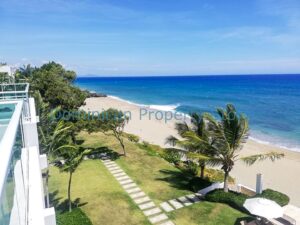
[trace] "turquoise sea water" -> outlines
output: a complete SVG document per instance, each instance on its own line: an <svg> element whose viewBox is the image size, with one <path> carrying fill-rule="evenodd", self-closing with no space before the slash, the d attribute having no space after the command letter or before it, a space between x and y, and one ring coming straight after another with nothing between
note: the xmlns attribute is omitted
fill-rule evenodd
<svg viewBox="0 0 300 225"><path fill-rule="evenodd" d="M185 76L163 77L79 77L76 82L79 87L93 91L105 93L137 104L150 105L154 108L169 110L174 109L181 112L187 113L193 111L214 113L217 107L225 107L226 103L232 103L237 107L238 111L245 113L248 117L250 121L251 133L251 137L259 141L270 143L293 150L300 151L300 75L242 75L240 76Z"/></svg>

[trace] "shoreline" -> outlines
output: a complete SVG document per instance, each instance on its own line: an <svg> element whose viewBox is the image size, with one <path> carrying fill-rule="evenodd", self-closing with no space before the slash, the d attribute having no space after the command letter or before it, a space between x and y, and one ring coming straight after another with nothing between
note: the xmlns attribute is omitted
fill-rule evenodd
<svg viewBox="0 0 300 225"><path fill-rule="evenodd" d="M125 103L134 105L138 107L142 107L149 108L153 110L169 111L174 112L176 111L176 108L180 106L180 104L172 105L149 105L136 103L119 97L118 96L108 95L106 96L109 98L111 98L116 100L121 101ZM271 147L278 148L289 151L294 152L300 153L300 148L291 148L278 144L274 144L268 141L259 139L255 137L249 136L249 140L251 140L260 144L267 145L268 145ZM185 114L186 117L189 117L189 115L181 112L178 113Z"/></svg>
<svg viewBox="0 0 300 225"><path fill-rule="evenodd" d="M296 172L300 170L300 152L293 151L271 145L260 143L251 139L249 139L241 152L242 157L253 154L259 154L274 151L286 154L284 158L273 163L270 161L258 162L252 166L247 166L241 162L237 162L231 174L236 179L236 183L240 183L249 187L255 189L256 179L256 174L261 173L263 174L263 185L264 189L269 188L286 193L291 199L290 203L300 207L300 198L299 191L300 181ZM147 106L140 106L122 99L108 96L109 97L91 98L86 99L86 105L81 107L83 110L90 111L101 111L110 108L115 108L124 111L130 111L132 115L131 119L125 127L125 132L134 134L140 137L140 139L148 142L152 144L156 144L166 148L165 138L171 135L177 136L177 133L175 129L175 120L171 120L166 123L164 121L155 119L143 119L139 118L140 111L143 107L154 113L158 111Z"/></svg>

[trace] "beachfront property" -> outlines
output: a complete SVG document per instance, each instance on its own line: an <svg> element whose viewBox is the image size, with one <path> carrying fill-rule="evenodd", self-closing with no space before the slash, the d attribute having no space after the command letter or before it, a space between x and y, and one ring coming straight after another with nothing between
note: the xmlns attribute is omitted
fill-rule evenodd
<svg viewBox="0 0 300 225"><path fill-rule="evenodd" d="M7 77L7 81L9 82L13 81L15 77L14 78L17 69L16 67L8 65L1 65L0 63L0 74L5 74Z"/></svg>
<svg viewBox="0 0 300 225"><path fill-rule="evenodd" d="M9 84L0 84L0 157L1 161L0 168L0 225L56 225L55 212L54 207L48 208L45 199L45 188L42 176L42 171L48 167L47 155L40 155L38 133L37 128L38 118L36 114L35 102L34 99L28 96L29 83L21 83L15 84L11 83Z"/></svg>
<svg viewBox="0 0 300 225"><path fill-rule="evenodd" d="M0 225L300 225L300 25L300 0L253 0L247 1L197 0L0 0L0 154Z"/></svg>
<svg viewBox="0 0 300 225"><path fill-rule="evenodd" d="M197 146L198 142L183 133L178 133L185 142L185 147L180 148L180 138L175 137L178 127L172 128L156 119L148 120L137 120L141 107L108 97L94 97L76 87L70 78L70 73L57 63L51 62L43 67L34 69L28 83L17 83L1 84L0 101L1 145L0 157L3 162L0 166L1 190L0 224L49 225L61 224L66 225L121 225L125 224L150 225L182 225L251 224L264 220L276 225L299 224L299 208L290 204L290 197L270 187L265 188L262 175L258 173L256 189L236 180L222 165L228 162L219 157L218 151L228 152L228 145L213 147L216 153L212 156L208 145L191 148L187 145ZM71 109L84 114L91 110L103 113L105 120L79 118L70 120L55 118L55 112L74 112L66 109ZM200 149L210 161L211 156L221 164L217 166L205 165L202 171L202 161L194 158L192 153L196 153ZM265 155L248 156L249 166L257 160L269 158L281 159L283 154L271 152ZM189 122L187 132L196 132L200 126L209 121L209 117L201 117L202 123L194 123L195 113ZM248 119L238 115L233 105L227 104L227 110L236 115L239 121L238 126L248 127ZM115 113L121 114L126 108L132 110L132 117L128 124L119 118L115 119ZM173 140L175 144L166 146L148 142L149 137L159 137L163 141ZM234 160L241 159L238 148L232 148L235 153ZM135 124L132 130L123 130L125 126L129 126ZM72 90L65 95L61 95L60 90ZM248 181L256 177L243 175ZM242 134L247 137L247 129L238 129L246 131ZM193 133L200 138L206 138L197 133ZM238 147L242 147L241 142L236 141ZM223 132L221 125L217 132ZM209 126L203 126L203 132ZM219 139L219 143L227 140ZM62 73L56 74L59 69Z"/></svg>

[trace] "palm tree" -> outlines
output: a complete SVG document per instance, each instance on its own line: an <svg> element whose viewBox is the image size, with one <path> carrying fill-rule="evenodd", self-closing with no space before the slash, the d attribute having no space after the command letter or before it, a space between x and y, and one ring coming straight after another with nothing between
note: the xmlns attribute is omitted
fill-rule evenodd
<svg viewBox="0 0 300 225"><path fill-rule="evenodd" d="M67 148L69 147L69 145L66 141L67 136L69 128L71 127L66 127L63 121L59 121L52 132L50 133L44 133L40 126L39 129L41 138L40 140L42 153L43 151L45 154L46 152L49 157L50 161L55 160L60 149ZM46 192L46 205L48 206L50 205L49 196L48 186L49 178L49 169L48 167L45 174Z"/></svg>
<svg viewBox="0 0 300 225"><path fill-rule="evenodd" d="M236 161L240 160L244 162L248 165L253 165L255 162L264 160L269 159L273 161L280 158L284 157L284 154L274 152L270 152L265 154L259 154L243 157L239 157L240 152L249 135L249 126L248 119L243 115L238 115L235 108L232 104L228 104L225 110L220 108L216 110L220 117L220 121L218 121L212 117L208 117L206 122L207 124L207 130L212 141L213 149L215 150L215 154L211 156L200 154L194 155L192 156L207 161L205 162L213 166L220 166L224 172L224 191L228 193L228 182L229 174L233 168Z"/></svg>
<svg viewBox="0 0 300 225"><path fill-rule="evenodd" d="M185 121L180 123L176 123L176 129L181 138L181 140L173 136L169 136L166 141L168 143L174 146L179 146L177 147L182 148L192 153L199 153L202 155L213 156L215 151L213 143L208 134L205 121L212 117L209 113L205 113L201 115L197 113L190 113L191 121L189 126ZM205 160L201 159L202 158L197 157L200 167L201 173L201 177L203 180L206 165ZM192 159L194 154L186 154L191 156Z"/></svg>
<svg viewBox="0 0 300 225"><path fill-rule="evenodd" d="M32 78L32 74L33 72L36 68L33 67L29 64L25 65L23 65L23 66L19 68L16 74L16 79L19 80L23 80L27 82Z"/></svg>
<svg viewBox="0 0 300 225"><path fill-rule="evenodd" d="M34 95L36 104L36 108L40 111L38 111L39 118L38 131L40 143L40 147L41 153L47 154L49 161L56 159L57 153L61 148L65 148L69 146L67 142L67 138L69 131L71 127L65 125L64 121L57 121L55 118L55 114L60 110L60 106L55 108L56 109L50 110L49 104L45 103L42 98L38 91L34 93ZM49 169L47 168L45 175L46 191L45 189L46 195L46 205L48 208L50 204L49 197L48 185L49 179Z"/></svg>
<svg viewBox="0 0 300 225"><path fill-rule="evenodd" d="M91 149L86 149L82 147L75 145L71 146L69 146L61 149L59 154L61 159L65 160L64 161L63 165L59 166L61 170L61 171L70 173L69 174L68 189L68 198L69 212L73 211L72 210L71 191L72 180L73 174L83 160L85 156L91 154L93 150Z"/></svg>

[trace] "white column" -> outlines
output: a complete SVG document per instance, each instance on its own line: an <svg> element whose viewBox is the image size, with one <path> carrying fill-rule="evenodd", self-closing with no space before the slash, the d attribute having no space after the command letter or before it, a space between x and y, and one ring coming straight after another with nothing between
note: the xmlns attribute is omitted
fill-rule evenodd
<svg viewBox="0 0 300 225"><path fill-rule="evenodd" d="M263 187L262 174L258 173L260 174L257 174L256 179L256 194L261 194L263 190Z"/></svg>

